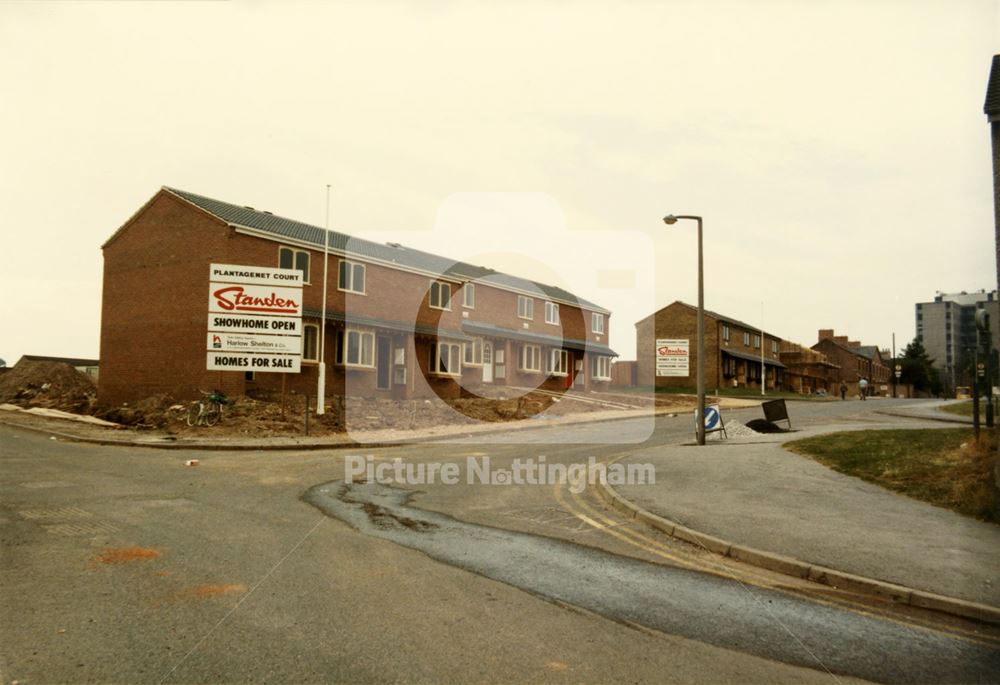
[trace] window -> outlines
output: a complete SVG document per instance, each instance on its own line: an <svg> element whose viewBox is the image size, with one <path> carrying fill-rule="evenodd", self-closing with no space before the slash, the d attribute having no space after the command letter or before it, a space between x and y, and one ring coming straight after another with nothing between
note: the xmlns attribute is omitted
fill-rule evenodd
<svg viewBox="0 0 1000 685"><path fill-rule="evenodd" d="M743 335L743 342L744 346L749 346L750 344L750 336L749 332L744 332Z"/></svg>
<svg viewBox="0 0 1000 685"><path fill-rule="evenodd" d="M463 287L463 307L470 308L475 308L475 284L471 283L466 283Z"/></svg>
<svg viewBox="0 0 1000 685"><path fill-rule="evenodd" d="M611 366L611 357L605 356L596 356L592 358L592 377L596 380L610 380L611 376L610 370Z"/></svg>
<svg viewBox="0 0 1000 685"><path fill-rule="evenodd" d="M318 352L318 338L319 329L317 325L306 324L303 328L302 353L302 361L318 361L319 357Z"/></svg>
<svg viewBox="0 0 1000 685"><path fill-rule="evenodd" d="M559 312L559 305L551 302L545 302L545 323L557 325L560 323Z"/></svg>
<svg viewBox="0 0 1000 685"><path fill-rule="evenodd" d="M343 291L364 294L366 293L366 268L364 264L357 263L341 260L339 264L339 275L338 288Z"/></svg>
<svg viewBox="0 0 1000 685"><path fill-rule="evenodd" d="M308 251L298 250L288 247L279 247L279 268L288 269L299 269L303 274L303 282L309 283L310 265L310 254Z"/></svg>
<svg viewBox="0 0 1000 685"><path fill-rule="evenodd" d="M728 325L722 325L722 339L727 343L730 339L730 329Z"/></svg>
<svg viewBox="0 0 1000 685"><path fill-rule="evenodd" d="M518 296L517 305L517 313L518 317L531 320L533 317L533 299L525 296Z"/></svg>
<svg viewBox="0 0 1000 685"><path fill-rule="evenodd" d="M603 314L597 313L592 313L592 333L604 334L604 318Z"/></svg>
<svg viewBox="0 0 1000 685"><path fill-rule="evenodd" d="M494 376L498 379L504 379L506 376L505 350L501 349L494 350Z"/></svg>
<svg viewBox="0 0 1000 685"><path fill-rule="evenodd" d="M335 363L347 366L374 368L374 332L348 329L344 331L339 331L337 335L337 348L335 354Z"/></svg>
<svg viewBox="0 0 1000 685"><path fill-rule="evenodd" d="M429 306L433 308L444 310L451 310L450 303L451 288L450 284L435 281L430 285L429 300Z"/></svg>
<svg viewBox="0 0 1000 685"><path fill-rule="evenodd" d="M540 363L540 348L536 345L523 345L520 349L520 353L518 363L519 370L527 372L540 372L541 368Z"/></svg>
<svg viewBox="0 0 1000 685"><path fill-rule="evenodd" d="M727 378L735 377L737 373L737 367L735 358L726 355L723 360L723 375Z"/></svg>
<svg viewBox="0 0 1000 685"><path fill-rule="evenodd" d="M561 349L552 349L550 352L548 368L549 374L553 376L568 376L568 351Z"/></svg>
<svg viewBox="0 0 1000 685"><path fill-rule="evenodd" d="M755 334L753 337L753 347L758 349L761 348L761 336Z"/></svg>
<svg viewBox="0 0 1000 685"><path fill-rule="evenodd" d="M457 376L461 375L461 346L456 343L439 342L431 346L430 353L430 365L431 373L435 374Z"/></svg>
<svg viewBox="0 0 1000 685"><path fill-rule="evenodd" d="M773 354L777 354L778 352L779 345L777 341L772 339L771 344L771 351Z"/></svg>
<svg viewBox="0 0 1000 685"><path fill-rule="evenodd" d="M473 366L481 366L483 363L483 340L480 338L476 338L471 342L463 344L463 364Z"/></svg>

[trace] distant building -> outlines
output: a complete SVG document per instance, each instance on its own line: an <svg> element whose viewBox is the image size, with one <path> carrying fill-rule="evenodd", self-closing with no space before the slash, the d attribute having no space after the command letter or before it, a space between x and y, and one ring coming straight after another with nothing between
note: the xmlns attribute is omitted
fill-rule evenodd
<svg viewBox="0 0 1000 685"><path fill-rule="evenodd" d="M818 333L819 341L810 348L822 353L838 368L831 379L835 382L838 389L841 381L847 386L849 394L857 394L859 381L863 378L869 382L869 392L873 394L883 394L889 392L888 386L891 378L891 369L877 346L863 345L858 341L852 341L846 336L837 336L833 329L820 329Z"/></svg>
<svg viewBox="0 0 1000 685"><path fill-rule="evenodd" d="M958 385L971 385L971 371L973 367L973 356L977 343L977 331L975 323L976 310L985 309L990 313L992 348L1000 348L1000 304L995 290L991 292L981 290L977 292L938 293L932 302L916 303L915 308L916 336L922 343L930 358L934 360L934 365L942 374L942 379L954 387Z"/></svg>
<svg viewBox="0 0 1000 685"><path fill-rule="evenodd" d="M779 358L781 339L754 326L706 309L705 314L705 388L742 387L760 388L762 364L766 373L766 388L783 388L785 366ZM636 323L637 341L637 381L640 386L691 388L696 387L697 351L697 308L681 301L676 301ZM662 346L661 341L673 341Z"/></svg>
<svg viewBox="0 0 1000 685"><path fill-rule="evenodd" d="M839 391L839 366L828 359L826 355L820 352L789 341L781 341L779 355L781 362L786 365L785 382L785 389L802 394L814 394L821 390L834 395Z"/></svg>

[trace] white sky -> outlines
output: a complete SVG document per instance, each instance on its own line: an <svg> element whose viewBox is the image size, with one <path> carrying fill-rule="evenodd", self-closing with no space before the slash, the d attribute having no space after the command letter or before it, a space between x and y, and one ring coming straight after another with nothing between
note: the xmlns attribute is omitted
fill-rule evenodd
<svg viewBox="0 0 1000 685"><path fill-rule="evenodd" d="M763 319L767 331L809 345L822 327L871 344L904 346L914 335L913 306L936 292L996 287L989 128L982 111L990 60L1000 49L1000 6L996 1L550 2L495 3L0 2L0 196L3 249L0 354L11 365L24 353L97 357L103 241L163 184L323 225L326 183L333 185L331 227L374 240L397 238L411 246L562 285L612 310L611 343L625 358L635 358L634 322L675 299L696 302L694 224L662 225L666 212L705 216L706 307L753 324Z"/></svg>

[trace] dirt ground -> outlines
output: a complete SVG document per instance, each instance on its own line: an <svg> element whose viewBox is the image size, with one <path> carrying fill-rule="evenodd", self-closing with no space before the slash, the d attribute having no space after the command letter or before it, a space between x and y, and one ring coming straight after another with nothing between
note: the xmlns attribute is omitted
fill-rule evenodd
<svg viewBox="0 0 1000 685"><path fill-rule="evenodd" d="M100 407L96 401L96 388L90 378L63 363L22 361L0 376L0 401L23 408L42 407L93 416L119 424L121 428L180 436L225 436L262 438L302 434L306 420L304 397L290 393L283 401L237 397L225 408L223 421L215 427L189 427L186 420L191 403L177 401L168 395L156 395L136 402L113 407ZM313 436L336 435L351 431L417 431L440 426L460 426L643 408L676 409L677 413L694 409L695 397L682 395L653 395L646 393L588 393L572 391L564 395L525 389L499 387L491 389L488 397L468 397L450 400L397 400L374 398L330 398L323 417L311 412L309 431Z"/></svg>

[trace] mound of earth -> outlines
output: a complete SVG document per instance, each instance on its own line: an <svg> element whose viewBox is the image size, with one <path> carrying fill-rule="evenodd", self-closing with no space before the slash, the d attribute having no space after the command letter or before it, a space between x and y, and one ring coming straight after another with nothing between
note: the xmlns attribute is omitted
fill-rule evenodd
<svg viewBox="0 0 1000 685"><path fill-rule="evenodd" d="M96 386L89 376L62 362L40 361L22 359L8 371L0 375L0 402L5 402L24 407L43 407L78 413L87 413L93 404L96 394Z"/></svg>

